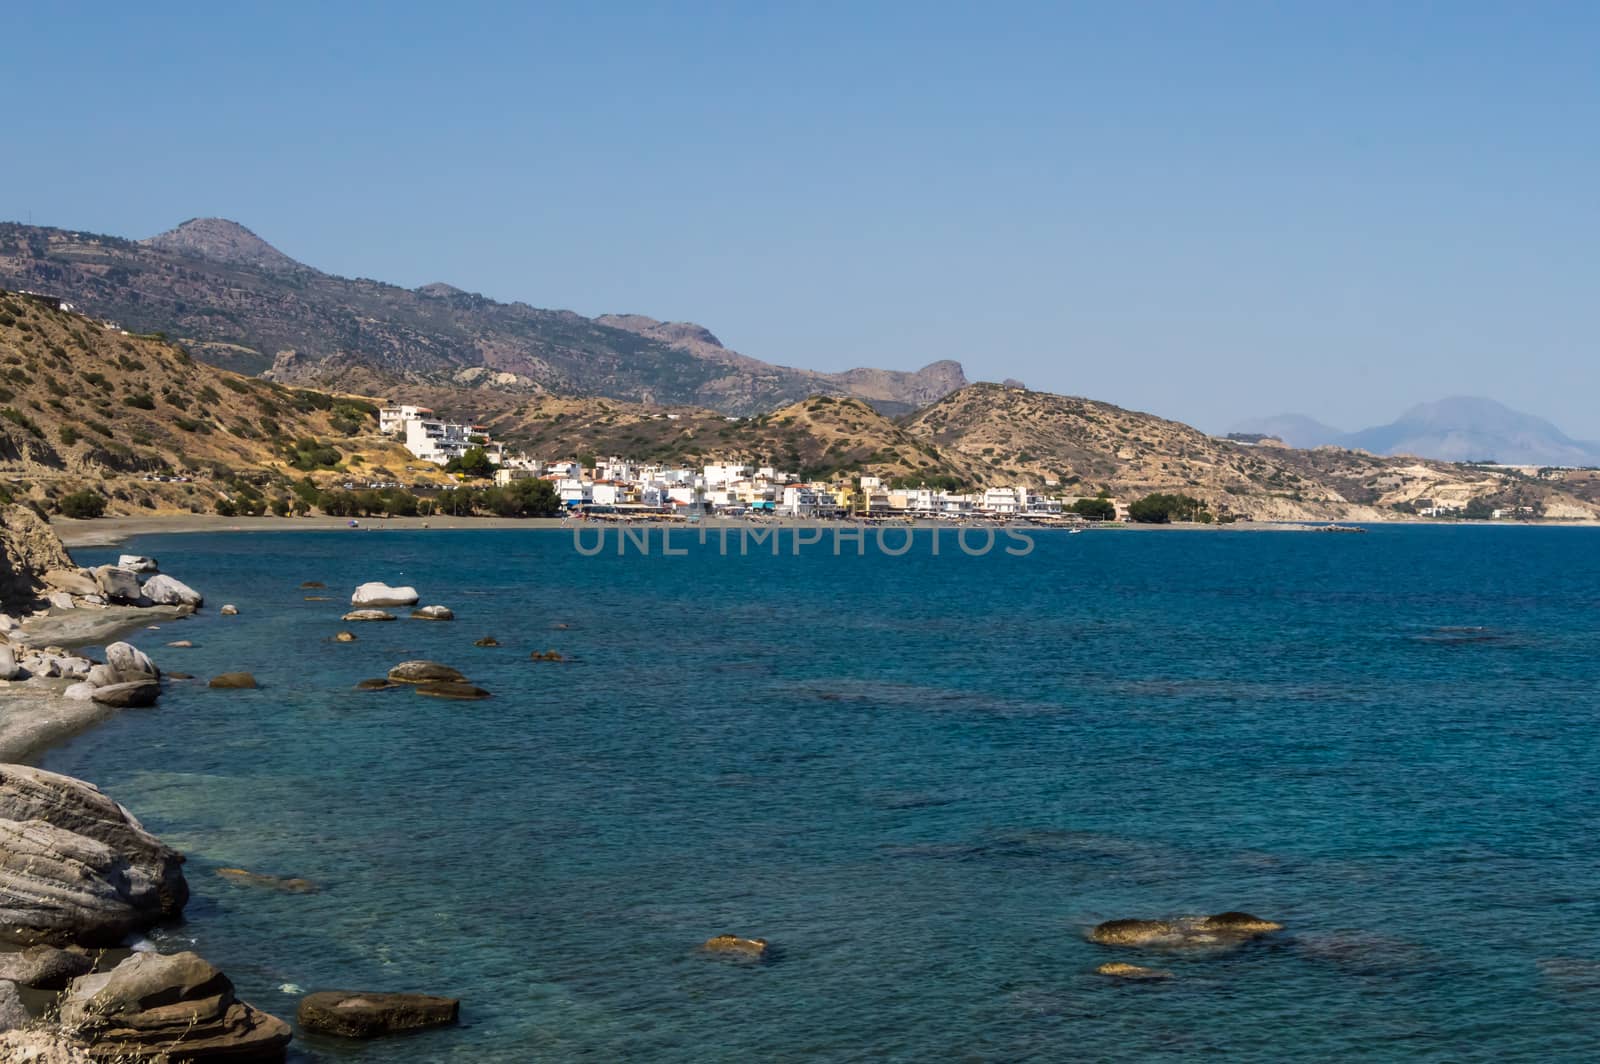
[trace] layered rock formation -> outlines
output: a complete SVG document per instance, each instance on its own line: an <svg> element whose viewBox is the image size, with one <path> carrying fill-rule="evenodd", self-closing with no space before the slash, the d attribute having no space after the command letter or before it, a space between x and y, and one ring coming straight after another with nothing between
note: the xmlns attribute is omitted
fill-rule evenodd
<svg viewBox="0 0 1600 1064"><path fill-rule="evenodd" d="M40 598L44 588L43 574L51 570L71 570L75 568L64 546L50 526L28 507L13 504L0 507L0 604L7 608L30 607Z"/></svg>
<svg viewBox="0 0 1600 1064"><path fill-rule="evenodd" d="M0 764L0 939L25 945L40 944L113 945L130 933L179 915L189 896L182 872L183 856L148 833L131 813L89 783L27 766Z"/></svg>
<svg viewBox="0 0 1600 1064"><path fill-rule="evenodd" d="M231 981L218 969L191 951L170 955L135 953L110 971L76 978L61 1006L61 1026L84 1046L91 1059L111 1061L149 1059L177 1061L224 1059L232 1061L282 1061L292 1034L287 1024L236 999Z"/></svg>

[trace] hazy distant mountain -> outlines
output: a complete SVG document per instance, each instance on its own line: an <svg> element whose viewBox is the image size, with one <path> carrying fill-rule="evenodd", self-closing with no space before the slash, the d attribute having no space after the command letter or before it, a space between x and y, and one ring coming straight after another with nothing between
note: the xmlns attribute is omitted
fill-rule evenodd
<svg viewBox="0 0 1600 1064"><path fill-rule="evenodd" d="M1251 419L1235 426L1229 431L1241 434L1258 434L1277 437L1290 447L1299 448L1311 448L1327 445L1340 445L1347 434L1343 431L1304 415L1285 414L1280 416Z"/></svg>
<svg viewBox="0 0 1600 1064"><path fill-rule="evenodd" d="M336 277L297 262L243 226L225 219L201 218L144 241L0 222L0 287L47 292L74 303L80 311L141 333L162 332L182 342L197 358L250 375L272 369L275 379L304 384L327 383L366 371L410 382L443 382L572 396L598 396L643 403L687 404L733 414L761 413L815 394L858 397L887 413L902 414L966 385L960 364L940 361L915 372L869 369L832 373L775 365L731 351L704 327L625 314L592 319L572 312L498 302L439 281L411 290L373 280Z"/></svg>
<svg viewBox="0 0 1600 1064"><path fill-rule="evenodd" d="M1235 431L1274 434L1292 447L1336 446L1359 449L1387 455L1409 455L1445 461L1491 460L1507 464L1583 466L1600 465L1600 443L1572 439L1551 422L1510 408L1494 400L1476 397L1454 397L1414 406L1390 423L1346 434L1299 414L1245 421Z"/></svg>

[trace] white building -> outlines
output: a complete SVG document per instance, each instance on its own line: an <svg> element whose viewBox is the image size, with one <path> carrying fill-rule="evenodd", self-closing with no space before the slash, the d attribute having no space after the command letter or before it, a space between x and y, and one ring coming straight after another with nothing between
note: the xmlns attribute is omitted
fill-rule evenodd
<svg viewBox="0 0 1600 1064"><path fill-rule="evenodd" d="M415 457L442 465L465 454L474 444L471 439L473 432L472 426L448 422L431 418L414 418L403 421L405 433L404 444Z"/></svg>
<svg viewBox="0 0 1600 1064"><path fill-rule="evenodd" d="M408 405L384 405L379 412L379 432L386 435L402 435L406 421L433 418L433 410L424 407Z"/></svg>

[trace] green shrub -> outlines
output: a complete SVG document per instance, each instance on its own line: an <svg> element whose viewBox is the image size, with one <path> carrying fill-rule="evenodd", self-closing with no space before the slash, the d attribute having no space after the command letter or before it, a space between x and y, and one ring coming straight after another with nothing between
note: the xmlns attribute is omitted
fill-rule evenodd
<svg viewBox="0 0 1600 1064"><path fill-rule="evenodd" d="M85 489L64 496L58 504L60 513L68 518L83 519L90 519L102 517L105 511L106 501L102 495L91 490Z"/></svg>
<svg viewBox="0 0 1600 1064"><path fill-rule="evenodd" d="M60 440L63 445L70 446L76 443L81 439L81 435L76 429L71 426L62 426L59 431L59 436Z"/></svg>
<svg viewBox="0 0 1600 1064"><path fill-rule="evenodd" d="M155 400L151 395L143 393L128 396L123 399L123 405L133 408L145 410L155 410Z"/></svg>

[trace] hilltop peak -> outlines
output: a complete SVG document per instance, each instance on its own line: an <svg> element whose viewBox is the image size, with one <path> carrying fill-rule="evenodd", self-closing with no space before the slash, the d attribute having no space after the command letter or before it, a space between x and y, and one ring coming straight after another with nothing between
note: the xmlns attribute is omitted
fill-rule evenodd
<svg viewBox="0 0 1600 1064"><path fill-rule="evenodd" d="M278 250L243 225L224 218L194 218L170 230L139 243L162 250L192 255L218 262L252 266L271 270L304 269L302 265Z"/></svg>

